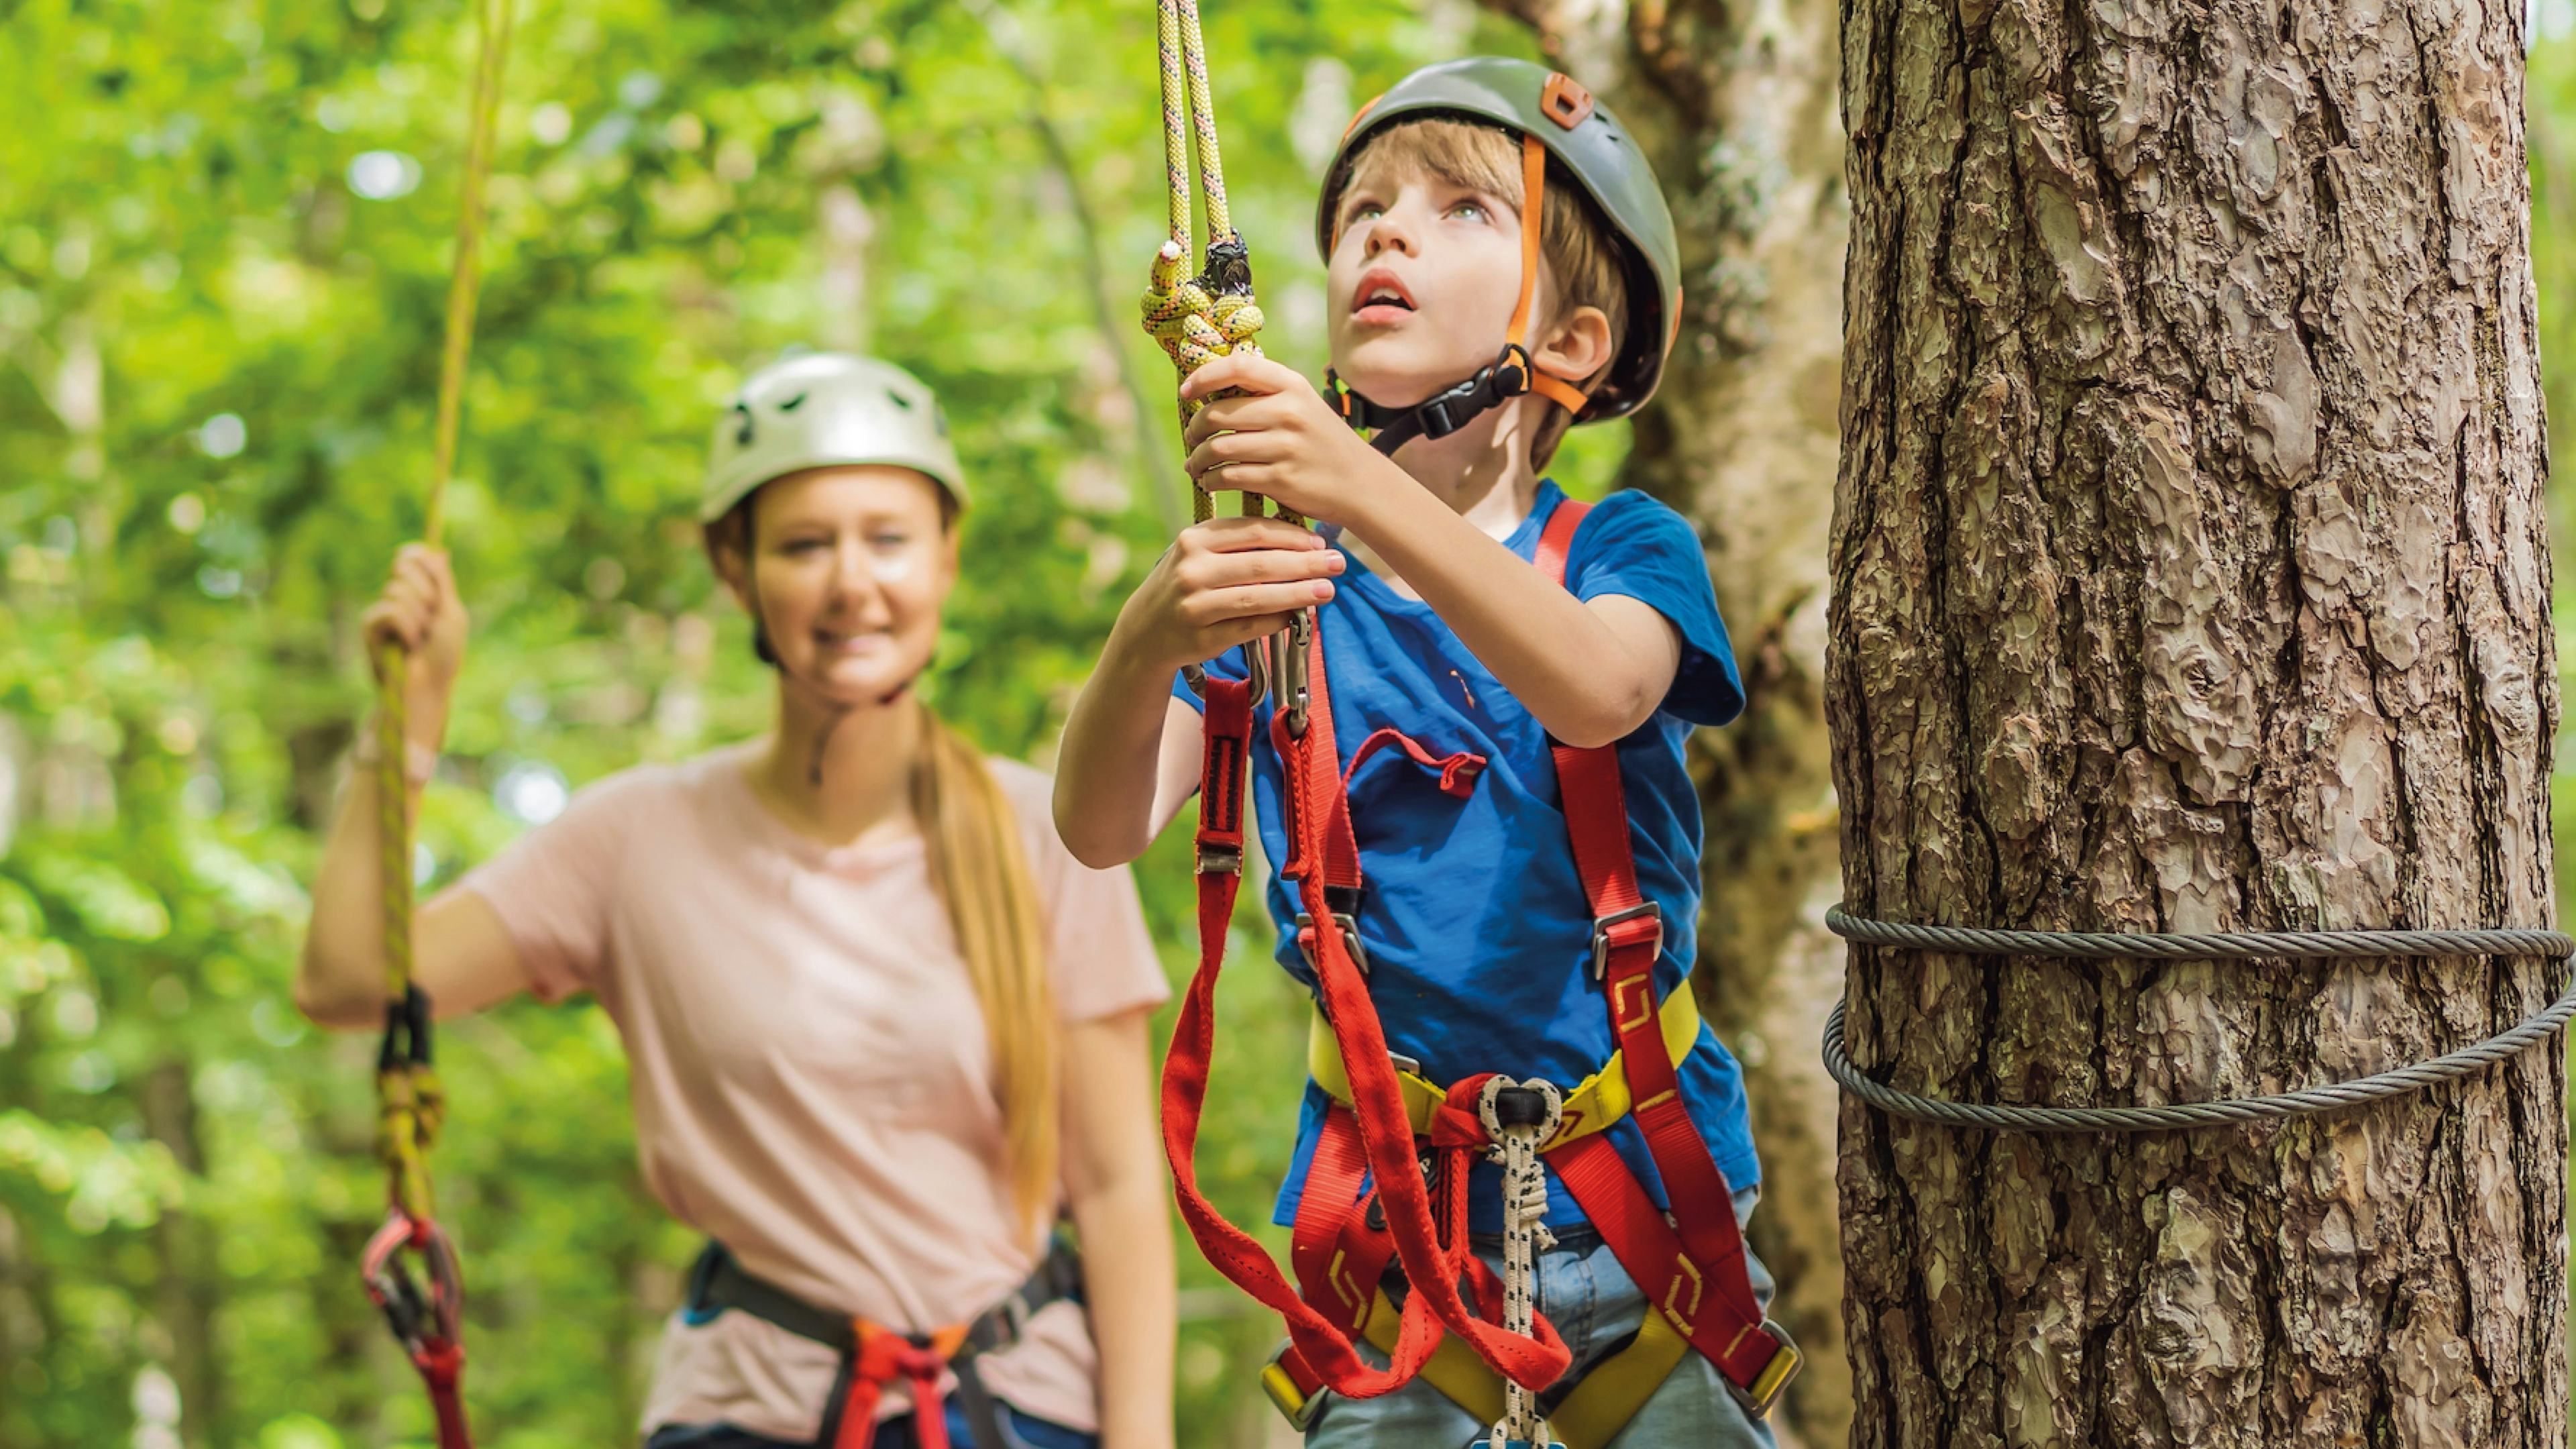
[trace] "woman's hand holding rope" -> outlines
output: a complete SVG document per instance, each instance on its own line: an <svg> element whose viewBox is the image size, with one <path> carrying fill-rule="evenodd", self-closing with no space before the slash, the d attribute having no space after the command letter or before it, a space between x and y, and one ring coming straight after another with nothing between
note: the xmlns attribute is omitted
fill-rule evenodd
<svg viewBox="0 0 2576 1449"><path fill-rule="evenodd" d="M415 542L401 547L382 594L362 615L362 628L372 650L388 645L400 648L408 657L408 698L414 738L434 747L437 730L423 727L444 718L445 707L460 671L470 625L445 551Z"/></svg>

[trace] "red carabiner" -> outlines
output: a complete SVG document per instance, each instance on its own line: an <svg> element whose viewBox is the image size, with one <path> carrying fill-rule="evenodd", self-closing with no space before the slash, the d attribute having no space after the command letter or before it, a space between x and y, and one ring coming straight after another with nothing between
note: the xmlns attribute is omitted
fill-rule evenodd
<svg viewBox="0 0 2576 1449"><path fill-rule="evenodd" d="M424 1381L436 1414L439 1449L472 1449L461 1400L460 1384L464 1358L461 1340L462 1281L454 1246L434 1221L395 1210L369 1240L362 1258L362 1280L368 1294ZM405 1252L417 1253L423 1261L427 1293L402 1262Z"/></svg>

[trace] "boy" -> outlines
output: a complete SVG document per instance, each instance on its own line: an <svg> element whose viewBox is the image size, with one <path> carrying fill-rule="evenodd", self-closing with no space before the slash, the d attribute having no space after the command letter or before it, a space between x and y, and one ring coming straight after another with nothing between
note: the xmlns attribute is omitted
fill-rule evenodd
<svg viewBox="0 0 2576 1449"><path fill-rule="evenodd" d="M1324 525L1320 534L1267 518L1222 518L1187 529L1126 605L1066 729L1055 818L1073 854L1099 868L1137 857L1200 784L1204 726L1186 665L1242 680L1236 649L1315 611L1330 698L1321 708L1348 773L1348 817L1365 883L1332 904L1409 1093L1428 1102L1479 1073L1555 1084L1567 1109L1546 1108L1548 1250L1538 1262L1538 1300L1571 1351L1572 1368L1539 1403L1569 1446L1769 1445L1760 1417L1797 1357L1760 1313L1770 1282L1736 1235L1758 1180L1739 1068L1690 1006L1701 822L1682 754L1689 728L1731 720L1743 696L1696 537L1682 518L1644 494L1619 493L1585 515L1540 474L1567 425L1630 413L1652 393L1674 333L1679 290L1672 224L1648 167L1614 117L1564 76L1490 57L1426 68L1362 110L1327 174L1317 222L1328 278L1334 402L1288 369L1244 351L1193 373L1183 396L1208 400L1187 430L1188 470L1208 488L1259 493ZM1310 1372L1283 1399L1315 1446L1463 1443L1495 1421L1499 1381L1454 1353L1448 1367L1376 1398L1315 1395ZM1350 1159L1349 1070L1320 1030L1298 1145L1276 1218L1328 1247L1387 1235L1369 1189L1340 1176L1330 1203L1307 1191L1319 1157ZM1313 987L1316 939L1287 880L1267 889L1281 965ZM1280 753L1252 750L1266 858L1289 862ZM1496 1170L1480 1164L1468 1179L1468 1220L1482 1254L1505 1221ZM1341 1324L1390 1342L1372 1271ZM1632 905L1606 910L1602 878L1633 874ZM1275 723L1284 677L1251 734L1281 741ZM1624 1056L1625 1078L1605 1097L1590 1080Z"/></svg>

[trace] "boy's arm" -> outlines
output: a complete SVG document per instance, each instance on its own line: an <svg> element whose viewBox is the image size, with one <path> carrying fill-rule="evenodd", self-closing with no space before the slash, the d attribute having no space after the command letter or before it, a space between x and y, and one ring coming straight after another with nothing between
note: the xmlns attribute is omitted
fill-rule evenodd
<svg viewBox="0 0 2576 1449"><path fill-rule="evenodd" d="M1142 854L1196 788L1204 737L1198 713L1171 695L1173 679L1183 664L1213 659L1229 648L1283 629L1295 610L1329 600L1344 557L1313 534L1271 518L1215 519L1184 531L1123 607L1091 680L1076 699L1059 752L1053 805L1058 833L1074 857L1096 870L1124 864Z"/></svg>
<svg viewBox="0 0 2576 1449"><path fill-rule="evenodd" d="M1382 489L1353 526L1553 737L1578 749L1614 743L1644 724L1663 703L1679 671L1683 648L1680 630L1659 611L1641 600L1615 594L1581 601L1417 485Z"/></svg>
<svg viewBox="0 0 2576 1449"><path fill-rule="evenodd" d="M1258 354L1236 353L1202 367L1182 383L1183 398L1210 398L1185 431L1188 471L1207 488L1259 492L1309 516L1343 525L1360 533L1552 735L1571 746L1590 747L1613 743L1642 725L1663 703L1681 667L1680 631L1652 606L1625 596L1580 601L1462 517L1354 433L1300 375Z"/></svg>
<svg viewBox="0 0 2576 1449"><path fill-rule="evenodd" d="M1169 676L1133 681L1110 678L1106 656L1102 668L1084 688L1068 720L1057 763L1053 806L1059 834L1074 857L1097 870L1138 858L1196 792L1201 774L1204 722L1197 711L1169 694Z"/></svg>

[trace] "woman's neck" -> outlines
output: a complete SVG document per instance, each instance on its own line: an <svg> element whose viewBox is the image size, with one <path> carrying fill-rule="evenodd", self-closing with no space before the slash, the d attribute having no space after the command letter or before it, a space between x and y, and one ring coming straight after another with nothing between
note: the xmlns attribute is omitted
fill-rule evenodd
<svg viewBox="0 0 2576 1449"><path fill-rule="evenodd" d="M909 691L888 703L846 708L829 703L781 678L778 723L765 749L751 764L752 782L766 805L796 832L834 847L916 833L908 789L926 728L921 704Z"/></svg>

